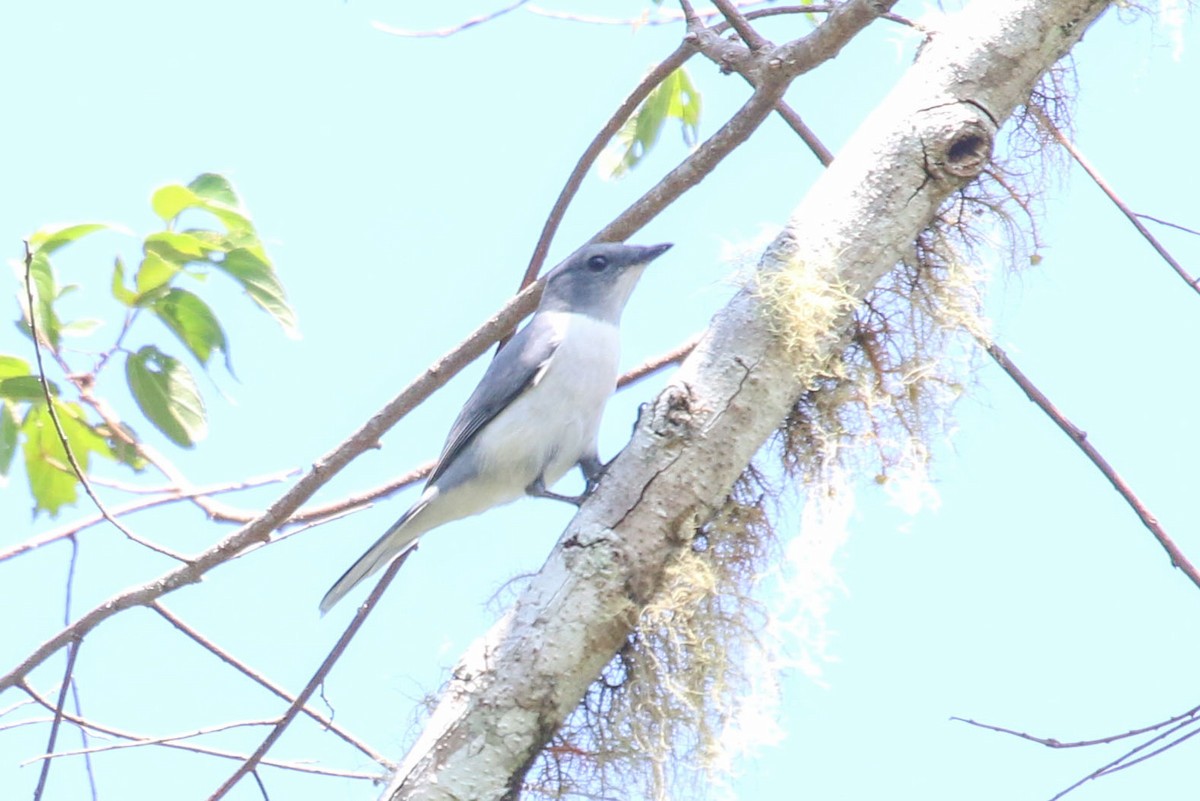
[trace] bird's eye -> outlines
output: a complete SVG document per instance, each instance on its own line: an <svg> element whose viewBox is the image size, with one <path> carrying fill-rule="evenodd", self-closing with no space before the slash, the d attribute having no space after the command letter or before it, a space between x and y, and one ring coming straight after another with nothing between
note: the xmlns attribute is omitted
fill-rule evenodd
<svg viewBox="0 0 1200 801"><path fill-rule="evenodd" d="M594 255L588 259L587 264L590 271L597 272L603 271L608 266L609 262L608 258L602 255Z"/></svg>

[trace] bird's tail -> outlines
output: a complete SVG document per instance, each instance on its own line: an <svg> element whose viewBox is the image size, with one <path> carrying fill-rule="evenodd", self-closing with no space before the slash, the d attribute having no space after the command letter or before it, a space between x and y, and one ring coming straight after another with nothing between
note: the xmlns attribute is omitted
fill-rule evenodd
<svg viewBox="0 0 1200 801"><path fill-rule="evenodd" d="M413 546L417 538L429 528L415 524L415 519L429 503L433 496L423 497L386 531L335 583L324 596L320 604L320 609L322 616L357 585Z"/></svg>

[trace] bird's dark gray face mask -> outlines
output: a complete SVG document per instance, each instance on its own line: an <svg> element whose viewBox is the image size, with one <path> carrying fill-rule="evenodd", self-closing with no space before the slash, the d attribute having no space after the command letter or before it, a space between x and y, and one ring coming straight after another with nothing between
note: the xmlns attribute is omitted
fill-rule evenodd
<svg viewBox="0 0 1200 801"><path fill-rule="evenodd" d="M612 243L586 245L549 273L540 309L548 311L566 311L579 313L616 324L639 278L647 265L667 250L672 245L640 246Z"/></svg>

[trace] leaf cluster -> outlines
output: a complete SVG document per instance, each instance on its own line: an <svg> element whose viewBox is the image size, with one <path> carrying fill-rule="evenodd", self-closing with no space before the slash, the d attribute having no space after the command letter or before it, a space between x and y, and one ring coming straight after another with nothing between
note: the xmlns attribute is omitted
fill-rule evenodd
<svg viewBox="0 0 1200 801"><path fill-rule="evenodd" d="M68 447L80 470L87 474L93 455L121 463L137 471L146 466L137 435L92 394L99 374L116 358L124 360L125 381L143 417L177 446L192 447L207 435L207 411L192 370L166 343L150 342L131 352L122 343L139 319L156 319L198 365L208 371L218 351L231 375L229 339L214 308L203 298L201 290L211 273L224 274L293 337L297 331L296 317L250 217L228 179L208 172L187 183L165 185L152 193L151 207L164 226L142 239L140 260L130 276L120 255L114 259L109 290L124 317L119 332L90 368L79 370L74 363L85 350L66 346L68 337L93 341L104 320L89 318L65 320L61 300L79 287L61 282L52 258L63 248L99 231L122 229L96 222L45 227L29 236L24 260L13 264L18 279L20 314L17 325L38 351L33 362L16 355L0 354L0 480L8 476L20 448L36 510L54 513L77 499L80 479L66 454ZM43 356L62 374L63 384L48 379ZM71 386L79 402L65 399L63 386Z"/></svg>

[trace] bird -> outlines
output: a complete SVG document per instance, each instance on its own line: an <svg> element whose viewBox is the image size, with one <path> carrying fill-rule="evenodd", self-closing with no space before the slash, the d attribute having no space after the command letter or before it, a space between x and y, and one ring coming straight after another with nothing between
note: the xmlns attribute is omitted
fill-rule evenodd
<svg viewBox="0 0 1200 801"><path fill-rule="evenodd" d="M672 247L670 243L647 246L597 242L584 246L547 273L542 297L531 319L497 354L450 429L444 447L417 501L343 574L321 600L320 609L324 615L355 586L410 549L420 536L439 526L528 496L549 498L580 505L597 485L605 467L598 455L598 433L605 405L617 386L620 318L631 294L647 265ZM577 465L587 484L579 496L560 495L549 488Z"/></svg>

